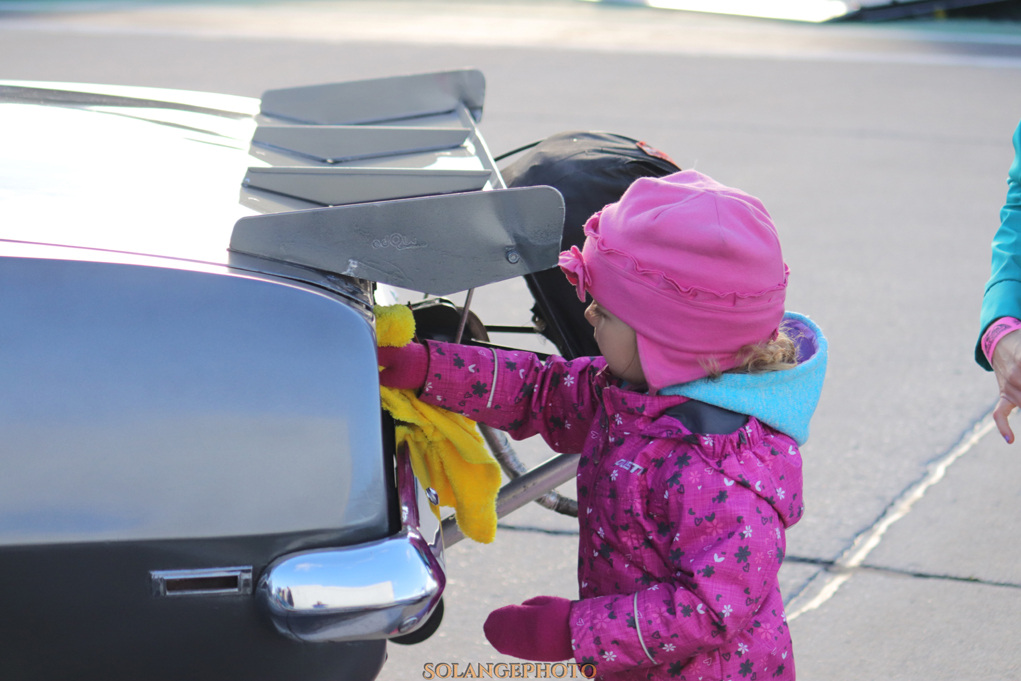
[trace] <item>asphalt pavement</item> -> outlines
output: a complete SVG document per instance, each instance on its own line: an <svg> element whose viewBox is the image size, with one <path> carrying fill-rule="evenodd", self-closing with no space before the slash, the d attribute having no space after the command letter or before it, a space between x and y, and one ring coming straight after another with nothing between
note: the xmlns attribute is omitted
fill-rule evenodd
<svg viewBox="0 0 1021 681"><path fill-rule="evenodd" d="M487 98L481 128L495 154L562 130L599 128L646 140L681 163L762 198L778 225L791 275L787 307L814 317L830 339L830 369L809 442L804 448L806 517L788 533L789 555L781 573L801 679L1008 679L1021 677L1021 567L1021 450L1005 445L984 419L996 399L994 380L972 361L981 295L1012 153L1010 139L1021 115L1021 28L978 21L812 26L576 2L367 2L325 1L154 5L0 2L0 78L148 85L256 96L277 87L471 66L487 74ZM433 639L415 647L392 646L382 680L421 678L424 663L506 661L486 643L480 627L490 609L543 593L575 598L576 525L533 505L508 517L492 546L463 542L449 551L445 622ZM473 307L487 323L528 323L530 300L521 280L485 287ZM532 464L550 455L541 442L527 441L518 450Z"/></svg>

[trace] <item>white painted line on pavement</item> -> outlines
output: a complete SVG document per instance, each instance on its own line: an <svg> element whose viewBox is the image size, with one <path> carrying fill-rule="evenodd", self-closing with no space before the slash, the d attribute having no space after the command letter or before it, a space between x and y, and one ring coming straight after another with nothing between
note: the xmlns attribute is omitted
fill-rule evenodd
<svg viewBox="0 0 1021 681"><path fill-rule="evenodd" d="M991 413L985 417L948 453L930 465L928 473L919 481L910 487L895 500L875 524L857 537L854 543L835 563L835 568L842 571L835 573L820 573L825 581L814 596L802 605L795 607L787 616L788 622L811 610L815 610L829 600L853 575L852 570L862 565L869 553L876 548L889 528L909 513L916 502L922 498L928 489L943 479L947 470L952 464L976 445L985 436L996 428Z"/></svg>

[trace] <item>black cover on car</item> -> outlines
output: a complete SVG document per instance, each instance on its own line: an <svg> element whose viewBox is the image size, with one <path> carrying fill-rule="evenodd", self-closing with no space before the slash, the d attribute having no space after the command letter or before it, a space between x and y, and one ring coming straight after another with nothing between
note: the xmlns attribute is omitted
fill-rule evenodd
<svg viewBox="0 0 1021 681"><path fill-rule="evenodd" d="M500 172L509 188L549 184L563 195L566 209L562 249L567 251L573 245L581 247L584 241L583 226L590 216L606 205L617 201L635 179L647 176L661 177L681 170L669 157L642 142L610 132L561 132L547 138ZM552 341L566 358L600 354L584 315L585 303L579 302L574 288L557 267L524 276L536 303L532 313L542 322L543 334Z"/></svg>

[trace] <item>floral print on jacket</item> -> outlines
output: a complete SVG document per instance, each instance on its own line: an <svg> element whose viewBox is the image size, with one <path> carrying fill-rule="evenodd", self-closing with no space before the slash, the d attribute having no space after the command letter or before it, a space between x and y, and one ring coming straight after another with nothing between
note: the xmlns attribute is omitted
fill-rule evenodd
<svg viewBox="0 0 1021 681"><path fill-rule="evenodd" d="M576 662L596 664L600 679L675 679L685 681L795 679L792 647L776 576L785 554L785 529L798 521L803 512L801 458L794 440L750 417L743 428L729 435L693 434L665 411L687 400L679 396L652 396L627 390L606 371L603 358L584 358L568 361L552 356L544 364L533 354L430 342L429 374L420 398L508 432L516 440L538 434L557 452L581 452L577 477L580 533L578 574L580 599L572 604L570 625Z"/></svg>

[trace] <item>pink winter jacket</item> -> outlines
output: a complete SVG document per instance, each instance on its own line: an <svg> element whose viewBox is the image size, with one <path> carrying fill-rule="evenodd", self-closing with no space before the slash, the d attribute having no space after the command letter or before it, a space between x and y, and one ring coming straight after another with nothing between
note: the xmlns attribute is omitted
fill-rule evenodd
<svg viewBox="0 0 1021 681"><path fill-rule="evenodd" d="M687 400L679 396L649 396L624 389L606 370L603 358L581 358L569 362L553 356L544 364L532 354L429 342L429 373L420 398L503 430L518 440L538 433L557 452L581 452L577 478L579 502L579 600L572 604L570 625L576 662L596 664L600 679L754 680L795 678L791 643L776 576L785 552L785 530L803 515L800 452L792 439L751 417L741 429L729 435L694 435L665 411Z"/></svg>

